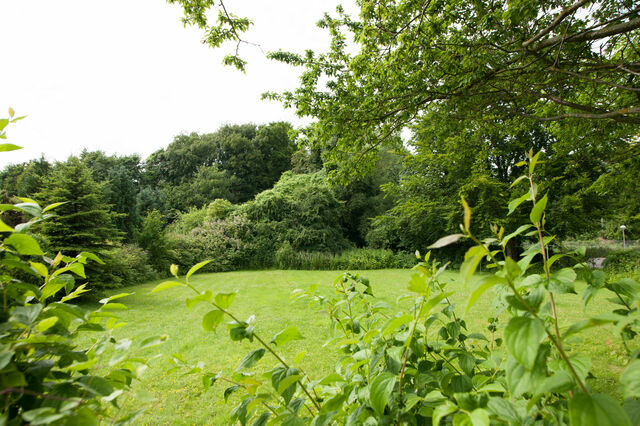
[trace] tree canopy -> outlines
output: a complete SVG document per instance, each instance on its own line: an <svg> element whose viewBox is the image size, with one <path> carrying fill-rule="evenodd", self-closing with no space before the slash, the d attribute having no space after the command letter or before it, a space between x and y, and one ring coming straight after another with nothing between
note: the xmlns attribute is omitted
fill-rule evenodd
<svg viewBox="0 0 640 426"><path fill-rule="evenodd" d="M519 118L546 123L569 120L570 124L550 125L551 130L566 131L580 120L592 120L590 127L606 127L610 121L618 124L610 130L618 134L635 135L640 118L638 77L640 70L640 24L639 9L634 2L619 0L600 2L556 0L547 2L513 1L508 2L451 0L427 1L403 0L373 1L359 0L360 15L356 17L349 16L338 7L338 17L327 15L318 24L329 31L332 41L326 54L271 52L271 58L304 68L299 88L292 92L265 94L297 109L299 115L315 117L318 121L318 142L332 145L332 155L348 170L374 157L367 155L406 128L414 125L432 111L442 111L440 119L467 122L477 118L497 117L503 119Z"/></svg>

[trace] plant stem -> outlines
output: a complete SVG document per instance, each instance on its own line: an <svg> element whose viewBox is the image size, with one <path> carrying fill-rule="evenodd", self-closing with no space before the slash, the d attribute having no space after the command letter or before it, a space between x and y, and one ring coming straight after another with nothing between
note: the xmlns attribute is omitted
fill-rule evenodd
<svg viewBox="0 0 640 426"><path fill-rule="evenodd" d="M551 333L545 325L544 327L545 331L551 341L556 347L561 357L566 363L581 389L585 394L589 394L588 390L575 370L564 350L560 341L555 338L554 334ZM513 282L509 280L507 283L513 293L533 317L539 319L536 312L531 307L517 290ZM475 237L469 233L469 238L473 241L482 246L487 250L494 263L498 263L495 257L487 247ZM506 258L506 255L503 250L503 254Z"/></svg>
<svg viewBox="0 0 640 426"><path fill-rule="evenodd" d="M398 382L398 400L401 400L402 392L402 382L405 371L407 361L411 343L417 326L417 322L419 321L421 312L425 302L425 298L423 297L417 312L410 334L407 339L405 352L400 374ZM400 410L398 410L397 420L397 424L400 425Z"/></svg>
<svg viewBox="0 0 640 426"><path fill-rule="evenodd" d="M540 250L543 260L544 269L547 282L548 284L550 280L550 276L543 235L540 221L535 222L540 245ZM553 293L550 289L548 292L550 299L550 303L551 305L557 344L560 350L562 350L562 339L559 330L557 312ZM533 203L535 206L536 200L534 190L532 174L530 172L529 179Z"/></svg>
<svg viewBox="0 0 640 426"><path fill-rule="evenodd" d="M286 368L289 369L290 367L270 346L255 333L253 333L253 337L267 350ZM320 407L316 400L311 395L301 380L297 382L301 388L311 401L318 411L320 411ZM228 311L222 308L213 301L209 301L212 305L234 320L236 323L240 324L243 322ZM198 294L202 294L195 288L189 282L184 283L191 289ZM304 376L308 377L305 373L301 371Z"/></svg>

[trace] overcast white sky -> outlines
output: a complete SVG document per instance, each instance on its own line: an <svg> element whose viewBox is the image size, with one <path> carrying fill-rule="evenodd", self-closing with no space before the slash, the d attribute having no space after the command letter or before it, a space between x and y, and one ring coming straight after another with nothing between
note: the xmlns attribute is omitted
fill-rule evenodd
<svg viewBox="0 0 640 426"><path fill-rule="evenodd" d="M13 107L18 115L28 115L26 119L7 127L8 141L24 147L23 150L0 154L0 166L39 157L42 152L49 160L62 160L84 148L122 154L138 153L145 157L152 152L169 144L175 135L186 132L212 132L225 123L265 123L281 120L301 123L291 110L284 110L279 104L260 100L263 91L296 88L298 70L265 59L259 49L245 45L240 52L249 62L246 75L221 64L221 59L233 46L215 50L201 44L201 32L195 28L183 28L180 7L166 4L164 0L0 0L0 117L6 117L7 107ZM325 11L333 12L336 4L352 2L333 0L234 0L227 3L237 15L253 17L255 25L246 38L261 44L264 51L282 49L302 52L306 48L320 50L327 46L328 36L314 25Z"/></svg>

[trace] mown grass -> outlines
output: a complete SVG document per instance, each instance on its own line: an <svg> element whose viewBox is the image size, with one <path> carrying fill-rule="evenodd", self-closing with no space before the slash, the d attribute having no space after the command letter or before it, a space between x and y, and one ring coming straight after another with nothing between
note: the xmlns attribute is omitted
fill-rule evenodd
<svg viewBox="0 0 640 426"><path fill-rule="evenodd" d="M134 384L134 391L122 405L122 410L145 409L145 413L137 419L136 424L228 424L231 406L224 404L222 394L228 385L221 381L203 393L200 374L186 375L180 372L169 375L165 373L170 367L169 354L182 353L186 362L195 363L202 361L206 372L220 372L229 376L247 352L257 347L256 343L230 341L226 328L220 328L217 334L204 332L201 327L201 318L208 310L202 303L189 312L183 300L191 294L186 289L177 288L150 295L151 290L159 281L123 288L111 293L129 292L136 293L122 300L130 308L120 315L129 324L117 331L116 338L129 338L138 343L148 336L166 334L169 338L164 345L146 350L145 355L153 357L150 368L144 373L142 381ZM217 292L238 291L231 309L240 319L256 315L256 332L268 339L280 330L295 324L306 338L288 344L281 352L289 361L300 351L308 352L300 365L312 378L319 378L333 371L333 364L341 356L322 346L331 337L327 315L319 309L312 309L302 302L290 303L289 297L292 290L316 285L330 293L332 280L341 273L337 271L292 271L270 270L196 275L191 280L196 287ZM593 371L596 377L589 382L594 389L619 394L615 381L624 367L623 351L619 339L609 326L587 331L573 347L589 355L593 361ZM492 293L486 293L469 312L463 314L468 292L457 280L457 273L449 272L443 278L455 292L452 299L468 325L469 332L486 332L487 317L492 316ZM375 296L395 305L397 297L407 293L406 284L410 275L410 270L377 270L363 272L371 281ZM614 306L601 295L592 302L585 313L578 296L565 295L555 298L562 326L598 313L610 312ZM258 370L269 370L276 361L267 354L257 366Z"/></svg>

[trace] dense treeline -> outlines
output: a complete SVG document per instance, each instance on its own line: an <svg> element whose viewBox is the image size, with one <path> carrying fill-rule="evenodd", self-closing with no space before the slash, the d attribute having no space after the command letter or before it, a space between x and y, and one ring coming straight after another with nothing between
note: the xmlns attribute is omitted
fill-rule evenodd
<svg viewBox="0 0 640 426"><path fill-rule="evenodd" d="M203 259L216 259L206 267L212 271L277 267L304 268L410 266L412 261L404 254L425 249L442 234L455 233L460 220L459 198L468 200L479 223L495 223L508 228L520 220L517 210L510 215L502 200L514 198L510 184L520 171L514 165L523 159L528 148L546 153L540 168L541 191L550 193L549 212L555 219L550 230L561 238L619 238L618 224L625 223L632 239L640 228L640 197L636 190L640 175L638 146L634 138L602 129L573 135L580 143L564 140L539 123L527 124L516 120L486 119L463 123L438 121L440 112L432 112L414 130L411 140L379 151L369 174L353 174L346 185L332 185L330 177L337 170L324 149L298 148L291 136L293 128L287 123L228 125L211 134L178 135L171 144L143 159L136 155L121 156L86 151L63 162L51 163L44 158L6 167L0 174L0 188L6 201L16 196L29 196L46 203L65 202L57 211L58 216L38 228L42 245L52 251L100 253L109 266L92 266L93 281L109 286L150 279L174 263L185 267ZM461 245L446 248L440 256L458 262L465 248ZM367 262L352 249L370 248ZM515 255L523 241L514 240L509 249ZM20 217L5 217L5 223L19 223Z"/></svg>
<svg viewBox="0 0 640 426"><path fill-rule="evenodd" d="M331 187L327 182L320 152L298 148L290 137L291 127L288 123L274 123L267 125L228 125L211 134L178 135L170 145L143 159L137 155L120 156L85 151L64 161L52 163L43 158L7 167L0 173L0 188L6 201L26 196L48 203L65 202L57 209L58 215L36 228L41 244L52 252L62 250L71 254L86 251L97 253L107 260L106 265L92 265L89 272L94 283L111 286L150 279L167 270L171 262L186 266L204 258L214 258L209 270L274 267L279 263L288 267L305 266L286 253L316 253L336 264L335 256L343 251L364 246L370 219L392 207L392 201L382 193L381 185L399 180L402 154L385 151L380 154L380 173L356 181L346 187ZM368 265L358 256L346 256L364 267L383 267L379 258ZM396 259L388 265L399 262L390 250L377 257ZM4 217L8 224L18 223L21 217ZM404 267L412 264L401 256Z"/></svg>

